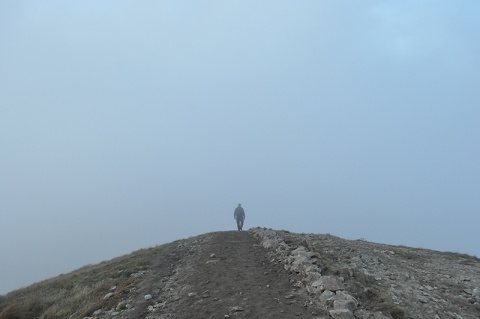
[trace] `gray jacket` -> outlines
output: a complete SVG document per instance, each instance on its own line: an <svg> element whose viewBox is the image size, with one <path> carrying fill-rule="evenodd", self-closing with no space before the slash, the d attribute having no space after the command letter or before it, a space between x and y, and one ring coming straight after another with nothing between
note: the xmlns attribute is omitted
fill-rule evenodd
<svg viewBox="0 0 480 319"><path fill-rule="evenodd" d="M235 219L239 219L244 220L245 218L245 214L244 209L240 206L236 207L236 208L234 212L234 217Z"/></svg>

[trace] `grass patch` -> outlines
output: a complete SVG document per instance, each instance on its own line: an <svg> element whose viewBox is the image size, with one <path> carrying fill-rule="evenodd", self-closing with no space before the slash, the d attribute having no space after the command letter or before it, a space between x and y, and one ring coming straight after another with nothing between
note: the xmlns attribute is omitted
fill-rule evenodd
<svg viewBox="0 0 480 319"><path fill-rule="evenodd" d="M385 314L389 314L395 319L405 319L405 311L394 303L388 293L385 292L376 286L372 287L373 288L366 289L361 299L367 304L369 308L375 311L380 311Z"/></svg>
<svg viewBox="0 0 480 319"><path fill-rule="evenodd" d="M88 265L68 274L58 276L12 292L4 296L0 296L0 319L30 319L34 318L51 319L64 318L81 319L92 314L96 309L111 309L141 280L136 276L131 275L150 268L159 252L160 247L156 248L144 249L95 265ZM113 292L114 294L111 298L103 299L113 285L117 287Z"/></svg>
<svg viewBox="0 0 480 319"><path fill-rule="evenodd" d="M446 253L442 253L448 258L458 262L459 263L467 265L476 265L480 264L480 258L470 255L464 253L450 252L444 252Z"/></svg>

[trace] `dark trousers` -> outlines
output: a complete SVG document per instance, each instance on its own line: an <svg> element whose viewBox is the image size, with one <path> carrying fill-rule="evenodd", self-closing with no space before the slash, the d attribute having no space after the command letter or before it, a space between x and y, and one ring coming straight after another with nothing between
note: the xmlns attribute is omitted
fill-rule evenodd
<svg viewBox="0 0 480 319"><path fill-rule="evenodd" d="M244 222L244 220L240 218L238 218L236 219L237 225L237 227L239 231L242 230Z"/></svg>

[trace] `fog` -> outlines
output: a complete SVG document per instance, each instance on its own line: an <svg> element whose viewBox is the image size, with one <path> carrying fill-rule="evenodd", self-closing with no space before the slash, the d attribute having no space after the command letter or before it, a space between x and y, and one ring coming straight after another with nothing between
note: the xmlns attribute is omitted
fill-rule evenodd
<svg viewBox="0 0 480 319"><path fill-rule="evenodd" d="M308 233L327 233L346 238L480 255L478 228L480 224L480 1L403 1L399 3L379 1L274 1L208 2L142 1L0 1L0 295L47 278L140 249L207 232L237 229L232 212L240 202L246 211L245 229L258 226Z"/></svg>

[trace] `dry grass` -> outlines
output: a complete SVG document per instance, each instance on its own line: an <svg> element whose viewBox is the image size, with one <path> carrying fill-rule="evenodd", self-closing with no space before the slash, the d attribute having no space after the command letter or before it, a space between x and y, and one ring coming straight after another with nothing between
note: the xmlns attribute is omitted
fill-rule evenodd
<svg viewBox="0 0 480 319"><path fill-rule="evenodd" d="M480 264L480 260L478 257L462 253L452 252L447 252L443 253L446 257L455 261L461 264L469 265L473 265Z"/></svg>
<svg viewBox="0 0 480 319"><path fill-rule="evenodd" d="M160 248L143 249L121 257L95 265L86 266L68 274L59 276L10 293L4 296L0 296L0 319L25 319L40 318L45 319L68 318L83 318L98 309L106 309L115 306L121 298L123 294L128 292L139 280L134 274L149 268L156 259ZM112 286L116 286L115 295L105 300L103 298Z"/></svg>
<svg viewBox="0 0 480 319"><path fill-rule="evenodd" d="M381 311L382 313L391 315L392 318L397 319L405 319L405 311L394 303L388 293L382 290L380 287L375 286L365 290L362 300L363 299L370 308L376 311Z"/></svg>

